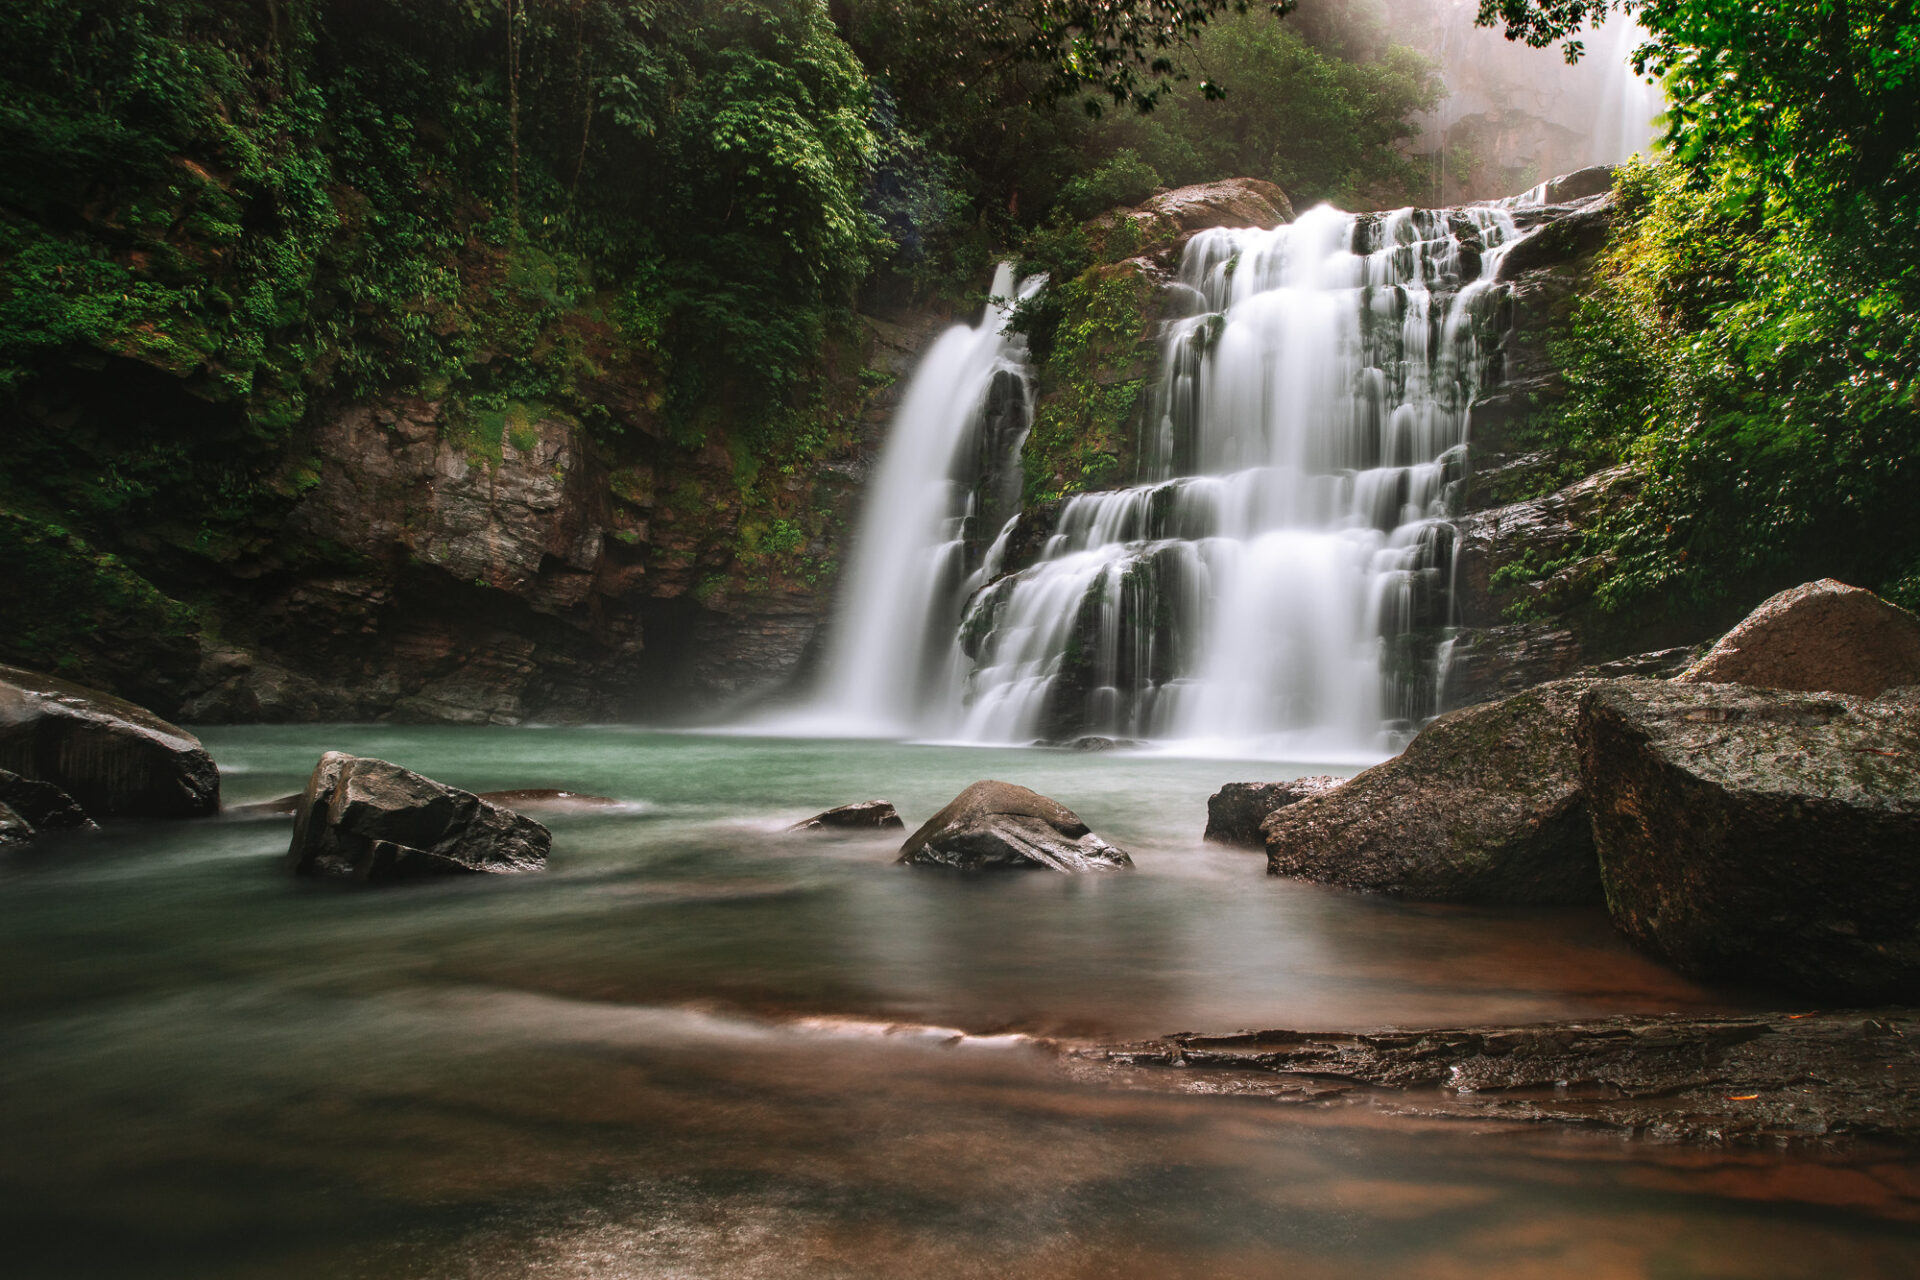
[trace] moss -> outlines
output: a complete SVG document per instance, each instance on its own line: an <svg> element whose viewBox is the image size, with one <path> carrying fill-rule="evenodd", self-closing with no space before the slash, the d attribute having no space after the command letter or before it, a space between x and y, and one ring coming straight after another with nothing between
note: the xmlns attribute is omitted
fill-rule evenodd
<svg viewBox="0 0 1920 1280"><path fill-rule="evenodd" d="M1146 364L1142 347L1148 332L1152 284L1135 266L1125 263L1092 266L1056 290L1059 320L1038 381L1035 421L1023 452L1024 498L1028 506L1072 493L1111 487L1130 479L1137 435L1135 417L1147 383L1135 372Z"/></svg>

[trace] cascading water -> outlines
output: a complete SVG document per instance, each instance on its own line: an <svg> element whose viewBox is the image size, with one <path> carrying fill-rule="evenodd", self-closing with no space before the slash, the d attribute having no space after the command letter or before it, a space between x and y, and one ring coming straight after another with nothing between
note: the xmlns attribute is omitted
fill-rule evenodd
<svg viewBox="0 0 1920 1280"><path fill-rule="evenodd" d="M1016 283L1009 265L1000 265L980 324L950 328L924 356L905 390L870 489L823 673L814 701L792 726L834 735L897 735L935 731L951 723L958 708L960 654L954 639L963 603L991 569L989 550L1018 510L1018 456L1032 417L1024 340L1006 328L1011 308L1041 288L1042 276Z"/></svg>
<svg viewBox="0 0 1920 1280"><path fill-rule="evenodd" d="M962 625L963 644L973 658L960 737L1008 741L1100 734L1319 756L1391 750L1394 736L1437 711L1435 644L1446 621L1453 529L1443 518L1445 489L1462 467L1469 409L1485 374L1494 264L1516 233L1511 214L1494 206L1357 217L1323 206L1276 230L1211 230L1188 243L1175 288L1188 309L1165 333L1160 403L1141 448L1143 485L1068 499L1038 561L979 593Z"/></svg>
<svg viewBox="0 0 1920 1280"><path fill-rule="evenodd" d="M1005 331L1005 304L992 304L980 325L945 334L915 373L882 457L809 729L1010 742L1098 736L1184 740L1185 746L1328 759L1383 754L1438 708L1437 657L1448 614L1453 530L1443 517L1447 488L1463 469L1469 410L1488 372L1497 262L1517 235L1511 212L1493 205L1354 216L1323 206L1278 229L1207 230L1188 243L1173 289L1179 314L1166 325L1159 385L1140 443L1140 484L1064 500L1037 552L1008 553L1029 404L1022 342ZM1004 266L993 288L998 299L1015 291Z"/></svg>

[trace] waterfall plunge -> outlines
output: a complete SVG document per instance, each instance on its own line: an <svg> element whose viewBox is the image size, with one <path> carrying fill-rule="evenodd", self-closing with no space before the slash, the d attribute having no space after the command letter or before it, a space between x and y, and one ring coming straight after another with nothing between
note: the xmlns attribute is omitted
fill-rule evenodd
<svg viewBox="0 0 1920 1280"><path fill-rule="evenodd" d="M951 327L924 355L905 390L872 480L818 693L798 728L839 736L899 736L942 731L958 712L960 654L954 638L963 602L991 568L977 553L982 521L995 520L987 542L1010 521L1018 505L1018 487L1006 492L1030 418L1024 341L1005 330L1011 306L1039 290L1042 277L1017 283L1004 263L994 277L989 301L979 325Z"/></svg>
<svg viewBox="0 0 1920 1280"><path fill-rule="evenodd" d="M1094 735L1179 741L1184 748L1324 759L1383 755L1437 708L1439 638L1447 621L1453 531L1443 518L1446 490L1462 468L1469 410L1484 377L1497 262L1516 236L1512 215L1494 206L1354 216L1323 206L1278 229L1205 231L1188 243L1174 288L1188 311L1166 325L1159 385L1140 444L1140 485L1066 499L1036 561L999 573L1009 525L981 528L989 442L1012 443L1001 473L1014 474L1027 419L1020 344L1000 332L1005 314L993 306L978 327L950 330L915 372L876 477L813 727L1006 743ZM990 430L993 386L1020 386L1019 430ZM1013 288L1003 267L994 294Z"/></svg>

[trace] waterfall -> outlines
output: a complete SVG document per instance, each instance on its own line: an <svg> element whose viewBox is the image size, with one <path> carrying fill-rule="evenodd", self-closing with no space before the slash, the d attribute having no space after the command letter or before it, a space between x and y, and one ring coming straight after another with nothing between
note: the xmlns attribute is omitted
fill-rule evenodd
<svg viewBox="0 0 1920 1280"><path fill-rule="evenodd" d="M1492 278L1518 231L1508 209L1489 205L1356 216L1323 206L1280 228L1205 230L1188 243L1169 294L1178 312L1163 328L1160 373L1140 438L1138 483L1120 491L1081 494L1018 516L1018 451L1031 416L1022 342L1004 331L1005 302L993 303L978 326L951 329L926 356L908 388L875 476L811 730L1018 742L1097 736L1180 741L1184 748L1328 759L1386 755L1438 709L1438 672L1449 615L1453 537L1445 500L1463 468L1470 409L1487 375L1499 293ZM993 286L996 299L1015 291L1005 266Z"/></svg>
<svg viewBox="0 0 1920 1280"><path fill-rule="evenodd" d="M1032 416L1024 339L1006 330L1011 308L1041 288L1043 277L1016 282L1009 264L997 269L984 315L976 326L956 325L941 336L921 360L907 385L872 480L832 631L825 670L812 703L793 726L828 735L895 736L940 731L957 716L962 659L955 637L965 599L993 571L996 540L1016 515L1020 496L1018 458Z"/></svg>
<svg viewBox="0 0 1920 1280"><path fill-rule="evenodd" d="M1319 757L1385 752L1437 709L1437 649L1447 617L1453 531L1443 517L1446 489L1462 469L1469 410L1484 377L1496 262L1517 234L1511 214L1494 206L1357 217L1323 206L1276 230L1207 230L1187 245L1174 291L1189 307L1165 332L1160 390L1142 449L1142 485L1068 499L1038 559L978 595L961 629L971 659L960 736L980 740L1064 739L1090 734Z"/></svg>

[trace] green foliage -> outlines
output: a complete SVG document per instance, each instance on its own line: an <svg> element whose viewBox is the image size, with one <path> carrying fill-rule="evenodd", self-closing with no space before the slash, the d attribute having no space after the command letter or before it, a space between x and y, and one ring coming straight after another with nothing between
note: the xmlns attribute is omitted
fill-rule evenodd
<svg viewBox="0 0 1920 1280"><path fill-rule="evenodd" d="M1602 526L1596 548L1608 554L1598 600L1604 609L1651 605L1713 609L1806 577L1824 574L1900 591L1920 553L1920 506L1911 499L1920 477L1920 407L1914 391L1920 370L1920 286L1907 245L1892 254L1881 229L1868 226L1844 236L1785 216L1728 218L1729 182L1680 166L1632 173L1627 192L1632 226L1606 258L1600 286L1578 314L1564 351L1573 394L1553 428L1556 440L1597 462L1630 459L1642 475L1638 497Z"/></svg>
<svg viewBox="0 0 1920 1280"><path fill-rule="evenodd" d="M1152 284L1130 265L1097 265L1051 286L1043 296L1053 299L1047 315L1048 352L1040 364L1035 419L1022 452L1024 501L1031 504L1119 483L1128 477L1135 445L1134 416L1145 386L1145 368L1132 369L1147 334L1147 310Z"/></svg>

